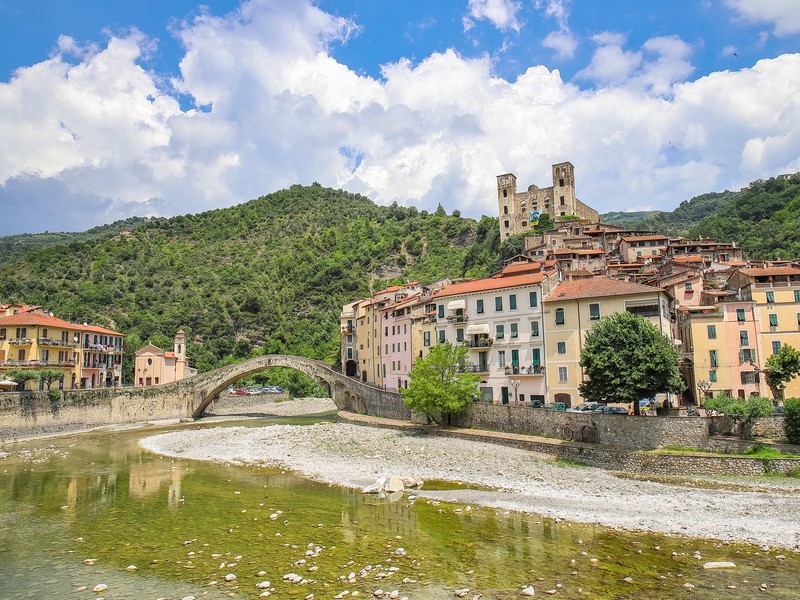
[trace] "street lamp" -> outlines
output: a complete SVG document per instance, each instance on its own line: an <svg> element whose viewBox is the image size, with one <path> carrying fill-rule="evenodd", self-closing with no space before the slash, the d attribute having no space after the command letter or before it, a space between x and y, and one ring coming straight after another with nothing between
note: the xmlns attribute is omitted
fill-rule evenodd
<svg viewBox="0 0 800 600"><path fill-rule="evenodd" d="M518 404L518 397L517 393L519 385L520 385L521 381L516 379L513 379L509 381L512 386L514 391L514 396L515 404Z"/></svg>
<svg viewBox="0 0 800 600"><path fill-rule="evenodd" d="M712 385L712 382L708 380L701 380L697 382L697 384L699 389L701 393L701 398L706 398L709 396L709 392ZM698 402L698 406L700 406L701 402ZM700 400L700 398L697 399Z"/></svg>

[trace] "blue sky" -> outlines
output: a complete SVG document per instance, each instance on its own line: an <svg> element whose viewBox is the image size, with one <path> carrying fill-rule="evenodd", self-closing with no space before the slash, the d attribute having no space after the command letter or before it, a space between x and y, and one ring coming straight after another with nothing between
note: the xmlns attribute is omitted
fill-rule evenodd
<svg viewBox="0 0 800 600"><path fill-rule="evenodd" d="M670 209L696 194L740 187L752 180L800 170L800 14L794 0L684 0L670 3L633 0L476 0L396 3L348 0L257 0L108 2L97 0L0 0L0 207L0 235L49 230L79 230L132 215L170 216L236 204L295 183L319 183L361 193L378 202L457 210L470 217L496 213L496 174L514 172L521 187L549 185L550 164L567 160L575 164L578 198L600 210Z"/></svg>

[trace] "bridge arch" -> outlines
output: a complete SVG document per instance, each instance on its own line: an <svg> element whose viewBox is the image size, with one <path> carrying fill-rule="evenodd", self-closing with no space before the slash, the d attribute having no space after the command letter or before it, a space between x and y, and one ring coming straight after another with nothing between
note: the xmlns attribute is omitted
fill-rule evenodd
<svg viewBox="0 0 800 600"><path fill-rule="evenodd" d="M222 391L233 383L251 374L273 367L283 367L295 369L311 377L327 390L339 410L347 410L360 413L404 419L410 419L411 413L403 403L400 394L371 386L336 371L323 362L303 357L287 355L264 355L197 375L184 381L193 388L191 414L193 418L201 417L211 402L218 397Z"/></svg>

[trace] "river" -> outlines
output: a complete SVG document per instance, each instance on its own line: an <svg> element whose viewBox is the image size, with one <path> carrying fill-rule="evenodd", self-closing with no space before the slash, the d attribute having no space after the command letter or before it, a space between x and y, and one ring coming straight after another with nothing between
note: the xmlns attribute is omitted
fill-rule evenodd
<svg viewBox="0 0 800 600"><path fill-rule="evenodd" d="M516 599L525 587L534 587L537 596L550 594L562 598L748 598L766 593L770 598L798 598L799 555L788 550L781 561L758 547L617 531L512 512L419 500L383 498L308 480L280 470L175 460L143 452L136 441L170 428L145 426L0 445L0 598L94 598L115 599L258 598L267 590L272 598L374 598L377 589L411 599L453 598L456 590L470 589L465 598ZM267 426L274 423L304 425L333 417L261 419L180 427ZM736 562L736 569L713 571L703 569L705 560ZM285 579L291 572L299 576L297 584ZM442 482L426 482L426 487L449 485Z"/></svg>

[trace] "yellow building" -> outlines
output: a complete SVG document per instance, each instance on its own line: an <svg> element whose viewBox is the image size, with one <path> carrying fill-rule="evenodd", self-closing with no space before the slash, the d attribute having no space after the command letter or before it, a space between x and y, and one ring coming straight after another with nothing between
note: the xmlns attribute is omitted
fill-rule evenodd
<svg viewBox="0 0 800 600"><path fill-rule="evenodd" d="M579 363L586 334L600 318L614 313L627 311L645 318L671 339L670 297L663 289L610 278L598 276L559 283L544 300L544 326L547 387L550 402L565 402L569 408L583 401L577 387L583 382L584 375Z"/></svg>
<svg viewBox="0 0 800 600"><path fill-rule="evenodd" d="M78 388L91 388L121 385L123 335L108 329L86 324L80 325L67 322L54 316L40 307L19 305L1 307L6 316L0 316L0 376L14 369L37 370L57 370L63 373L62 381L50 383L51 387ZM26 389L37 389L45 383L33 380L26 383Z"/></svg>
<svg viewBox="0 0 800 600"><path fill-rule="evenodd" d="M742 268L734 270L728 279L727 287L744 300L752 300L756 306L755 314L760 330L758 353L754 366L758 369L763 369L768 358L777 352L782 345L788 345L800 351L800 269L788 266L758 268ZM784 397L800 397L800 378L796 378L789 382L784 392ZM770 395L768 391L761 395Z"/></svg>
<svg viewBox="0 0 800 600"><path fill-rule="evenodd" d="M134 385L138 387L164 384L178 381L196 374L197 370L189 367L189 360L186 354L186 346L185 333L182 329L175 335L173 351L166 351L152 344L148 344L135 352Z"/></svg>

